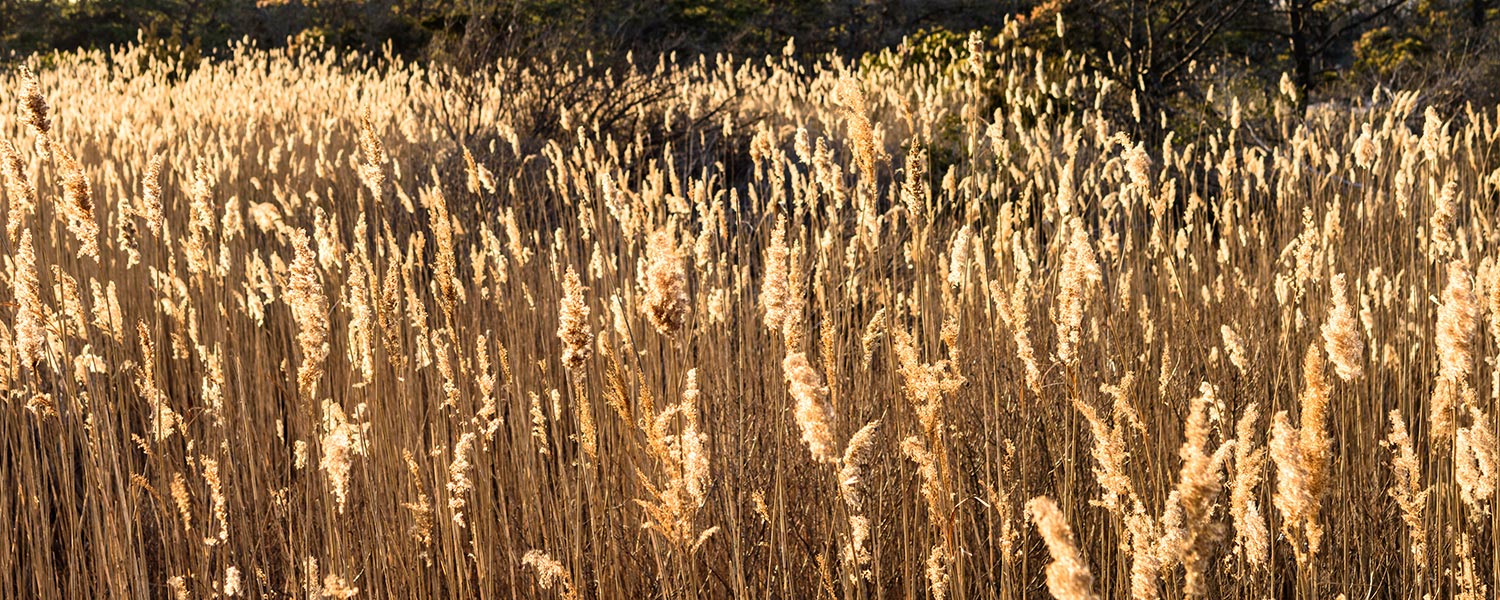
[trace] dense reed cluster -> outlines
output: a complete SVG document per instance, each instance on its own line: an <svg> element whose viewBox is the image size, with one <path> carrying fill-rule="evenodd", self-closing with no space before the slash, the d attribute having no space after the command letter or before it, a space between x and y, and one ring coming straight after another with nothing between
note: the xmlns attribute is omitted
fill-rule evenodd
<svg viewBox="0 0 1500 600"><path fill-rule="evenodd" d="M0 517L0 596L22 598L1034 598L1493 597L1497 583L1500 363L1500 108L1429 109L1418 93L1377 90L1362 104L1295 114L1295 95L1209 98L1224 117L1193 139L1137 140L1120 123L1126 87L1016 44L1012 28L933 57L901 47L856 61L779 56L662 61L604 73L582 65L539 72L515 63L467 77L394 59L240 47L232 58L187 69L137 49L49 56L0 77L0 156L5 222L0 361ZM543 110L548 89L603 77L619 97ZM1252 105L1275 120L1250 128L1239 116Z"/></svg>

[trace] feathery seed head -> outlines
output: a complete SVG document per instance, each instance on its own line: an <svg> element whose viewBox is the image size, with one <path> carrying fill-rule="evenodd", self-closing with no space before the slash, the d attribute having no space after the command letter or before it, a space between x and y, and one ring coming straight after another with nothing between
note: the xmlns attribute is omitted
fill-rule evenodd
<svg viewBox="0 0 1500 600"><path fill-rule="evenodd" d="M1044 540L1053 560L1046 568L1048 592L1057 600L1094 600L1098 598L1093 591L1093 579L1086 562L1074 540L1074 536L1061 511L1050 497L1037 496L1026 503L1026 510Z"/></svg>
<svg viewBox="0 0 1500 600"><path fill-rule="evenodd" d="M562 362L568 369L578 369L592 356L593 335L588 322L590 310L584 295L584 289L575 270L570 266L564 277L563 288L564 294L560 304L558 336L563 344Z"/></svg>
<svg viewBox="0 0 1500 600"><path fill-rule="evenodd" d="M1328 320L1321 328L1321 332L1328 357L1335 367L1336 374L1345 381L1351 381L1363 375L1363 343L1360 337L1359 326L1348 298L1345 274L1335 274L1330 280L1333 291L1333 306L1330 310Z"/></svg>
<svg viewBox="0 0 1500 600"><path fill-rule="evenodd" d="M660 230L651 235L647 251L648 265L646 273L646 291L641 307L648 319L659 333L670 336L680 331L685 324L690 312L687 277L673 234L670 230Z"/></svg>
<svg viewBox="0 0 1500 600"><path fill-rule="evenodd" d="M783 362L784 374L792 397L796 402L794 412L796 420L802 431L802 439L808 446L815 461L829 463L838 459L832 438L831 409L828 405L829 391L821 376L809 363L804 353L798 352L787 356Z"/></svg>

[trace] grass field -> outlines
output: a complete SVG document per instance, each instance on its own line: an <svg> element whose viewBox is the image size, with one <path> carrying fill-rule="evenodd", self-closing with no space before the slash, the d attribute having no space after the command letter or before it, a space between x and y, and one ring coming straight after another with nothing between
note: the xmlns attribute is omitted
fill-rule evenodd
<svg viewBox="0 0 1500 600"><path fill-rule="evenodd" d="M26 68L0 71L5 280L0 296L0 597L13 598L1315 598L1492 598L1498 581L1496 400L1500 397L1500 109L1429 109L1418 92L1376 91L1359 104L1296 112L1296 94L1208 100L1222 117L1193 134L1146 143L1131 136L1128 93L1062 57L1041 56L1001 34L934 57L897 49L862 59L664 59L625 69L507 64L472 76L387 58L248 48L191 70L138 49L31 57Z"/></svg>

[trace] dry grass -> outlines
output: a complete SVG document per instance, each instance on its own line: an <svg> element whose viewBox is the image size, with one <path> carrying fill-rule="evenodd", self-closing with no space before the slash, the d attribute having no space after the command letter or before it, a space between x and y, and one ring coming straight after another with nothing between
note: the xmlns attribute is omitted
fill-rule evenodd
<svg viewBox="0 0 1500 600"><path fill-rule="evenodd" d="M584 69L528 70L510 63L450 91L451 74L384 58L238 48L233 59L183 72L136 49L52 57L0 80L0 162L6 208L4 319L0 319L0 516L0 597L665 598L1031 598L1487 597L1496 584L1500 312L1500 109L1478 106L1443 115L1411 93L1378 92L1356 110L1318 111L1294 121L1289 97L1216 99L1228 118L1193 138L1147 147L1112 125L1103 108L1129 103L1118 86L1018 47L1008 37L970 40L963 54L918 63L900 50L859 62L771 58L667 61L611 76L674 91L625 99L636 107L606 128L588 106L535 111L548 89L586 78ZM1256 104L1280 116L1269 139L1240 127L1236 107Z"/></svg>

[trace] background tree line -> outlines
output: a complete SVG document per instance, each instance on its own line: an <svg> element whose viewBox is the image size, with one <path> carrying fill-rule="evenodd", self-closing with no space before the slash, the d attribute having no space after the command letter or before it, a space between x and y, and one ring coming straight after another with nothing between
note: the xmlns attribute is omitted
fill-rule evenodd
<svg viewBox="0 0 1500 600"><path fill-rule="evenodd" d="M1500 80L1500 56L1495 39L1496 0L367 0L0 0L0 61L54 49L100 48L140 41L189 65L212 56L232 41L248 39L265 48L305 42L366 51L390 51L408 59L447 63L463 70L491 68L500 56L597 61L603 70L632 54L637 60L672 51L680 56L724 52L751 55L779 52L794 38L796 51L810 56L836 50L852 57L893 45L915 33L919 44L960 46L967 30L997 31L1008 15L1016 15L1026 30L1025 43L1060 60L1079 60L1127 88L1130 102L1117 110L1152 139L1232 118L1213 96L1266 97L1259 110L1272 110L1270 98L1290 92L1295 110L1365 94L1375 86L1427 90L1432 104L1496 103Z"/></svg>

